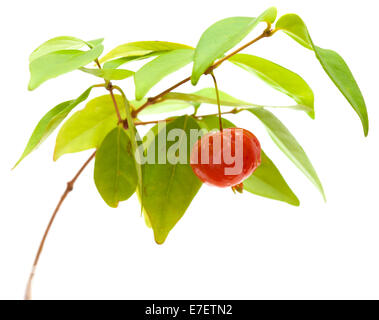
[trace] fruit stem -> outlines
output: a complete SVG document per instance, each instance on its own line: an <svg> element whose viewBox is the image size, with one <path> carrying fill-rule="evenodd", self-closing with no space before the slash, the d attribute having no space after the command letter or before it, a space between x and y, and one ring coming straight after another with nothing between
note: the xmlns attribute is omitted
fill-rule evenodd
<svg viewBox="0 0 379 320"><path fill-rule="evenodd" d="M92 160L95 156L96 152L94 152L90 157L84 164L77 173L72 180L70 180L67 184L66 190L64 192L49 222L42 239L34 261L27 285L25 296L25 300L32 300L32 284L39 260L41 255L48 235L53 223L62 204L68 195L73 189L75 183L81 174L87 166Z"/></svg>
<svg viewBox="0 0 379 320"><path fill-rule="evenodd" d="M223 129L222 122L222 118L221 105L220 100L219 91L216 78L213 72L213 70L210 74L212 77L214 84L216 93L218 109L219 123L219 128L221 132Z"/></svg>

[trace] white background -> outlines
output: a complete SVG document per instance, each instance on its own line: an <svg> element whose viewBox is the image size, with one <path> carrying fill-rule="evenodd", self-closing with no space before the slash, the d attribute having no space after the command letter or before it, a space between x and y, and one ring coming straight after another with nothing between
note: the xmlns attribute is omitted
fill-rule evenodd
<svg viewBox="0 0 379 320"><path fill-rule="evenodd" d="M135 196L116 210L108 208L98 195L92 177L93 164L86 170L62 209L49 237L34 283L34 298L39 299L176 299L188 298L207 299L288 299L379 298L378 141L378 52L376 37L378 5L376 1L286 1L104 1L36 1L6 1L1 4L1 75L0 79L1 101L0 135L1 143L0 174L0 299L22 299L26 282L37 247L50 216L65 186L92 151L65 156L56 163L52 161L53 137L12 172L11 168L19 156L37 122L45 112L60 102L75 98L97 79L78 71L47 82L34 92L28 92L28 56L32 50L47 39L61 35L71 35L87 40L105 36L106 52L119 44L140 40L161 40L181 42L195 46L202 32L215 21L230 16L255 16L271 5L277 5L280 15L292 12L297 13L305 20L316 44L340 52L353 71L366 99L371 123L370 136L365 140L358 117L324 73L313 54L280 33L249 48L246 52L266 57L301 74L315 91L317 120L312 120L303 113L289 110L276 113L299 140L311 159L324 185L328 200L326 204L313 186L275 146L260 123L252 115L244 114L228 118L257 134L266 151L277 165L301 201L301 207L297 208L249 194L235 195L229 190L203 187L185 215L162 247L154 244L152 231L145 226ZM289 98L273 90L241 69L225 64L217 73L220 89L239 98L257 103L278 105L292 103ZM157 93L186 76L190 70L190 66L167 78L149 93ZM131 79L120 83L133 99L133 85ZM199 83L199 88L211 86L211 80L206 78ZM194 91L190 84L181 90ZM249 38L262 31L262 25ZM103 93L99 88L92 97ZM129 68L139 68L137 63Z"/></svg>

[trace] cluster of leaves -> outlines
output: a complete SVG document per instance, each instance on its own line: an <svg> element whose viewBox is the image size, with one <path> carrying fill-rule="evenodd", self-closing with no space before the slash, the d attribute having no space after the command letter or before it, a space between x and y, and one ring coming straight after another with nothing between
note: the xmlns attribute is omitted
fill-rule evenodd
<svg viewBox="0 0 379 320"><path fill-rule="evenodd" d="M146 41L127 43L117 47L101 58L103 50L102 39L87 42L71 37L60 37L49 40L36 49L30 56L30 90L34 90L45 81L75 70L86 72L104 80L104 84L92 86L77 98L57 105L42 118L35 129L18 163L33 151L62 123L75 107L86 100L95 87L111 88L111 81L134 77L136 100L129 102L121 89L116 87L120 94L95 97L81 110L73 114L61 127L56 140L54 161L66 154L96 148L94 179L99 193L109 206L117 207L120 201L125 201L137 192L148 225L153 228L157 243L163 243L170 231L181 218L200 188L202 183L193 173L189 164L138 164L138 147L141 143L135 126L140 120L132 115L141 116L183 110L191 106L197 111L202 104L217 104L215 88L204 88L192 93L168 92L142 110L141 106L146 105L148 92L165 77L193 62L193 70L190 79L193 85L197 84L201 76L207 73L216 61L225 57L226 53L237 45L261 22L268 24L265 36L270 36L279 31L284 32L304 47L313 51L327 74L357 113L362 123L365 135L368 135L368 118L365 103L359 88L351 72L341 56L334 51L320 48L313 43L305 23L296 14L287 14L277 20L276 8L269 8L257 18L241 17L228 18L215 23L204 32L195 48L182 44L157 41ZM309 117L314 118L314 96L311 88L299 75L271 61L249 54L234 54L226 60L258 77L273 88L291 97L296 104L285 108L304 111ZM266 128L274 142L309 179L325 197L322 185L311 162L298 142L281 121L266 107L237 99L220 91L220 104L238 111L246 111L258 118ZM298 206L299 200L288 185L275 165L266 154L262 151L262 165L244 183L244 189L254 194ZM190 151L189 133L191 129L205 128L209 130L218 128L218 118L214 116L197 117L193 114L178 117L166 122L166 130L181 128L187 133L187 137L179 137L178 142L167 141L165 153L176 143L187 144ZM143 140L144 153L151 148L158 150L158 125L151 129L155 138ZM119 68L129 62L152 58L136 72ZM127 119L128 129L120 125L115 106L123 119ZM224 128L233 127L233 123L223 119ZM87 67L95 61L100 68Z"/></svg>

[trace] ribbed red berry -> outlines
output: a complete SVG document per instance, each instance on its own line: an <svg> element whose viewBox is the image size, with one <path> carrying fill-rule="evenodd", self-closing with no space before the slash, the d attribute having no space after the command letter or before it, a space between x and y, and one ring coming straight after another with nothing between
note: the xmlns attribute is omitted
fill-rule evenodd
<svg viewBox="0 0 379 320"><path fill-rule="evenodd" d="M232 187L240 184L254 172L261 163L261 149L259 141L252 133L247 130L238 128L231 128L216 132L212 132L205 135L197 141L193 148L191 155L191 166L194 172L200 180L210 185L221 187Z"/></svg>

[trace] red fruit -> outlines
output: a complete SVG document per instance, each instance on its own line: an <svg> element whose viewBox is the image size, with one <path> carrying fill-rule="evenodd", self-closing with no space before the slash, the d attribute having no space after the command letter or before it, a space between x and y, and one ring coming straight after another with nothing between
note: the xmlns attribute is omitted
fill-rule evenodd
<svg viewBox="0 0 379 320"><path fill-rule="evenodd" d="M250 132L244 129L236 128L231 128L216 132L212 132L205 135L197 141L193 148L191 155L191 167L199 179L208 184L219 187L232 187L240 184L254 172L261 163L261 148L258 139Z"/></svg>

